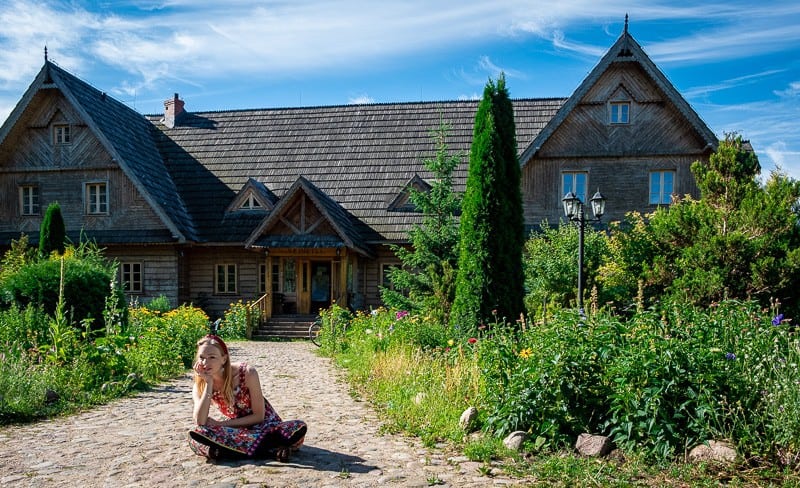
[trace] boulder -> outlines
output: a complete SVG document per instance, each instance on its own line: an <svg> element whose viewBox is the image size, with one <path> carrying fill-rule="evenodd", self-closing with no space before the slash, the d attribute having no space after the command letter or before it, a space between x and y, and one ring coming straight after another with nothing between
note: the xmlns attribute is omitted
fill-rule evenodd
<svg viewBox="0 0 800 488"><path fill-rule="evenodd" d="M612 446L612 442L610 438L606 436L583 433L578 438L575 445L575 448L580 455L590 457L600 457L605 456L611 452Z"/></svg>
<svg viewBox="0 0 800 488"><path fill-rule="evenodd" d="M694 447L689 453L688 457L690 462L708 462L731 463L735 462L737 455L734 446L729 441L720 441L710 440L703 444Z"/></svg>
<svg viewBox="0 0 800 488"><path fill-rule="evenodd" d="M503 441L504 446L508 449L516 451L520 451L524 443L528 436L527 432L521 431L514 431L507 436Z"/></svg>
<svg viewBox="0 0 800 488"><path fill-rule="evenodd" d="M470 432L473 428L478 415L478 411L476 407L471 406L462 413L460 418L459 423L462 429L467 432Z"/></svg>

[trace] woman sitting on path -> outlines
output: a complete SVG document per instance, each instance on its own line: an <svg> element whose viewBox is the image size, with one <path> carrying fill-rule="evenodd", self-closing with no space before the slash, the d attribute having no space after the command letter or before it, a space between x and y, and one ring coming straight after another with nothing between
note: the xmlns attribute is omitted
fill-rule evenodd
<svg viewBox="0 0 800 488"><path fill-rule="evenodd" d="M245 363L231 363L226 344L217 335L207 335L199 341L194 367L193 403L193 417L196 427L189 432L189 443L194 453L213 459L239 459L249 457L265 457L273 451L279 461L286 462L290 453L302 445L307 429L306 424L301 420L283 421L263 396L257 370ZM225 417L222 421L209 417L209 408L212 402Z"/></svg>

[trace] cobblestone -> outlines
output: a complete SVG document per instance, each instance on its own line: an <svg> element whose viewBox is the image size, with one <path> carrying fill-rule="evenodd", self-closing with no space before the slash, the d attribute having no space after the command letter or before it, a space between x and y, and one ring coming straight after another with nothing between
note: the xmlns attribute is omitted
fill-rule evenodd
<svg viewBox="0 0 800 488"><path fill-rule="evenodd" d="M319 487L323 488L388 486L423 487L435 484L452 487L519 486L521 481L502 476L482 477L473 463L438 448L424 448L417 439L380 433L380 421L369 404L354 398L329 359L317 356L311 344L300 342L235 342L229 345L234 361L246 361L258 369L265 394L282 418L306 420L309 428L305 444L287 463L265 460L213 463L193 454L187 444L187 432L191 427L191 379L188 374L132 397L124 398L86 412L25 425L0 427L0 487L78 486L83 487L152 487L157 486L235 488L264 487Z"/></svg>

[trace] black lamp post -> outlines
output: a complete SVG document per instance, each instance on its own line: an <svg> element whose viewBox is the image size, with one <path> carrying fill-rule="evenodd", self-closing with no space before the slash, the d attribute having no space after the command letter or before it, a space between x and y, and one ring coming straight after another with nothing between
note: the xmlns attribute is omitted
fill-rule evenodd
<svg viewBox="0 0 800 488"><path fill-rule="evenodd" d="M585 206L581 199L572 192L567 193L562 200L565 214L570 221L576 222L579 229L578 270L578 296L577 294L579 313L583 316L584 312L583 303L583 270L584 248L584 230L587 222L599 221L604 213L606 200L598 190L590 200L591 207L594 218L588 218L585 212Z"/></svg>

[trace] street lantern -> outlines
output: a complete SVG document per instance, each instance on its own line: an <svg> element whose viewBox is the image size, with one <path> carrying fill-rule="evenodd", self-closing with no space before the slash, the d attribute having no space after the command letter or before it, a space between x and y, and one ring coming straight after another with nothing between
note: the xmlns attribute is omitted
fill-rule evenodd
<svg viewBox="0 0 800 488"><path fill-rule="evenodd" d="M583 300L583 271L584 249L584 236L585 226L587 222L599 222L605 211L606 198L598 190L589 200L594 218L587 217L585 213L584 202L571 191L565 195L562 201L566 217L571 221L576 223L579 229L578 262L578 290L577 297L579 312L582 316L584 315Z"/></svg>

